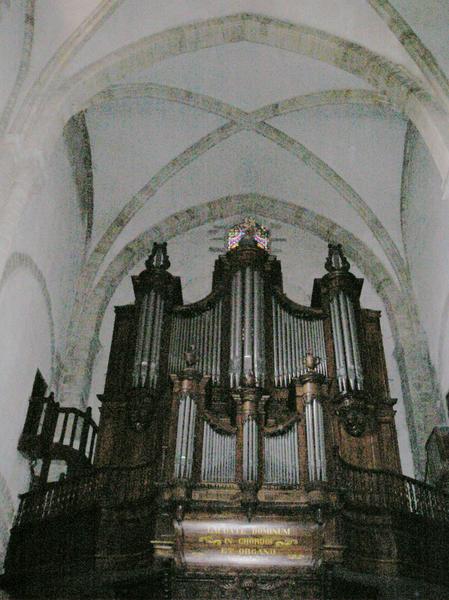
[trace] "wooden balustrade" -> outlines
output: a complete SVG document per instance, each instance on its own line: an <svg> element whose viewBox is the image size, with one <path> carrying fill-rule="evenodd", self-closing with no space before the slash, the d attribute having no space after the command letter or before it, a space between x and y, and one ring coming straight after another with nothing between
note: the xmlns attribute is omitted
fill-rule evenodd
<svg viewBox="0 0 449 600"><path fill-rule="evenodd" d="M154 465L149 463L133 467L124 468L108 467L89 472L85 475L47 484L46 486L21 495L19 508L13 525L20 526L33 522L52 518L59 515L72 513L91 508L104 500L118 505L127 502L139 501L152 495L155 488L153 474Z"/></svg>
<svg viewBox="0 0 449 600"><path fill-rule="evenodd" d="M365 508L380 509L393 512L419 515L437 521L449 522L449 496L436 490L431 485L397 473L388 471L366 469L346 463L339 455L337 458L336 485L343 491L345 499L351 504Z"/></svg>
<svg viewBox="0 0 449 600"><path fill-rule="evenodd" d="M138 501L149 497L157 490L154 481L154 464L148 463L134 467L107 467L89 472L82 476L48 484L44 487L20 495L20 505L15 521L15 527L65 514L90 508L103 501L112 502L117 505L127 502ZM377 470L370 470L348 464L338 456L335 484L349 504L367 510L381 510L403 514L414 514L436 521L449 522L449 496L437 491L430 485L393 472Z"/></svg>
<svg viewBox="0 0 449 600"><path fill-rule="evenodd" d="M90 407L85 411L72 407L61 407L58 402L55 402L52 394L48 397L32 397L29 404L28 411L24 427L19 443L19 450L28 455L39 458L45 456L49 458L67 458L70 451L77 462L92 464L94 455L98 426L92 418Z"/></svg>

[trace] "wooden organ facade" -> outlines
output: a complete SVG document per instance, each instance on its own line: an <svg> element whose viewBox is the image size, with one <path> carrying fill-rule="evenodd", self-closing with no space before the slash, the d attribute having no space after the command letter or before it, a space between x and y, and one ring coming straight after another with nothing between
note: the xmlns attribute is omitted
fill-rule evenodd
<svg viewBox="0 0 449 600"><path fill-rule="evenodd" d="M398 597L412 580L417 590L432 588L436 598L449 584L447 572L449 499L442 489L402 476L380 324L380 313L359 306L363 281L354 276L340 245L329 245L325 274L314 282L311 307L299 305L283 294L281 263L268 250L268 231L250 219L230 231L228 251L216 260L211 293L199 302L183 305L180 279L170 274L166 244L155 244L142 274L132 278L136 303L118 307L98 428L88 412L63 408L42 392L33 394L19 448L41 471L33 476L30 491L22 495L9 546L2 583L13 597L159 598L166 599L261 598L354 599ZM48 480L52 459L65 460L68 473L57 481Z"/></svg>

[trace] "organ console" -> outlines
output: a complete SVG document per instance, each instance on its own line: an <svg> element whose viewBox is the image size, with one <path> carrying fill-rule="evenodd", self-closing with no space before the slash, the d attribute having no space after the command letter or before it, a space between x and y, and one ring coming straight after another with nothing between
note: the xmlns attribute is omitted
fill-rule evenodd
<svg viewBox="0 0 449 600"><path fill-rule="evenodd" d="M155 243L143 273L132 278L136 303L116 308L116 317L99 423L94 457L84 455L63 481L51 482L47 477L54 450L53 430L39 411L50 402L33 396L20 449L35 459L44 448L46 468L29 493L22 496L9 547L4 582L21 594L32 593L21 577L25 565L35 586L40 574L49 572L57 583L44 588L52 598L64 587L64 594L113 594L117 598L328 598L376 598L385 576L416 575L407 565L434 560L412 544L404 551L403 541L430 526L435 546L446 547L441 538L449 524L449 498L427 485L400 475L400 463L392 400L390 396L380 325L380 313L359 306L363 281L354 276L340 244L330 244L323 277L314 281L311 306L302 306L284 295L280 262L270 251L269 231L249 217L229 230L226 252L216 260L210 294L198 302L183 304L180 279L170 274L166 243ZM47 561L34 557L32 539L45 542ZM75 577L80 550L86 554L83 576ZM77 418L85 438L90 421L78 410ZM83 519L84 535L76 526L76 518ZM42 434L48 430L50 437L42 444ZM78 447L86 454L85 439L70 454Z"/></svg>

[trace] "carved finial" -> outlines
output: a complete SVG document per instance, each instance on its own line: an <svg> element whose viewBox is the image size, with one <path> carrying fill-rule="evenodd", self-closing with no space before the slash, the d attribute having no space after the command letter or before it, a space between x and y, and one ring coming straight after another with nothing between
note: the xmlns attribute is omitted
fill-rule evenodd
<svg viewBox="0 0 449 600"><path fill-rule="evenodd" d="M329 243L328 246L328 255L325 263L325 267L328 272L332 272L341 271L346 272L350 270L350 265L343 252L341 244L333 244Z"/></svg>
<svg viewBox="0 0 449 600"><path fill-rule="evenodd" d="M153 245L152 251L148 259L145 263L147 270L151 270L155 268L163 270L168 270L170 263L167 252L167 242L159 243L155 242Z"/></svg>
<svg viewBox="0 0 449 600"><path fill-rule="evenodd" d="M307 352L306 356L304 358L304 364L309 372L314 372L318 366L321 362L321 358L317 356L314 356L313 352L310 348Z"/></svg>
<svg viewBox="0 0 449 600"><path fill-rule="evenodd" d="M195 347L192 343L189 348L190 348L188 351L184 352L184 356L187 366L187 367L192 368L197 363L198 359Z"/></svg>
<svg viewBox="0 0 449 600"><path fill-rule="evenodd" d="M270 232L267 228L256 222L254 218L250 217L246 217L242 222L231 227L228 232L227 237L227 248L230 250L240 247L248 246L250 247L254 246L262 249L268 251L270 243Z"/></svg>

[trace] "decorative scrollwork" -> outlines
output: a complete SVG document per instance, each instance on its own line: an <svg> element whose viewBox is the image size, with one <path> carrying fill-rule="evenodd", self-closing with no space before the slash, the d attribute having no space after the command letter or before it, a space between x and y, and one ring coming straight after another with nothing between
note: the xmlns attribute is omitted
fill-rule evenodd
<svg viewBox="0 0 449 600"><path fill-rule="evenodd" d="M150 424L153 413L153 404L150 398L134 398L129 401L127 409L129 423L132 429L138 432L144 431Z"/></svg>
<svg viewBox="0 0 449 600"><path fill-rule="evenodd" d="M361 437L365 432L370 421L372 407L368 402L366 396L354 393L347 393L339 397L339 404L336 410L336 414L341 420L347 433L355 437Z"/></svg>

